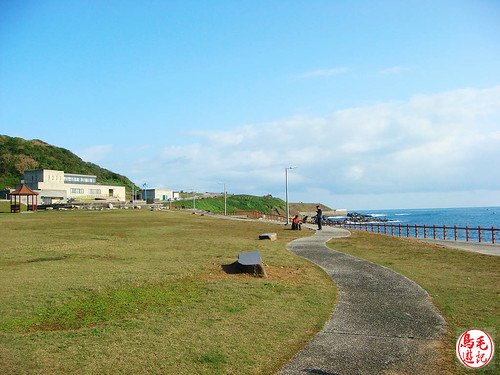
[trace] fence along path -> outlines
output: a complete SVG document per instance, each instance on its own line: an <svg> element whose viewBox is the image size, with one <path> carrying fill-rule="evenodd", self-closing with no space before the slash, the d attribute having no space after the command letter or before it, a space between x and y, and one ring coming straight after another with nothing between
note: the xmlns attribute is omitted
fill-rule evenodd
<svg viewBox="0 0 500 375"><path fill-rule="evenodd" d="M476 242L489 242L493 244L497 243L499 228L491 227L492 228L473 227L465 226L467 227L448 226L444 225L442 226L410 225L379 223L350 223L342 222L334 224L343 228L363 230L388 235L402 237L411 237L427 239L442 240L452 240L456 241L461 240Z"/></svg>
<svg viewBox="0 0 500 375"><path fill-rule="evenodd" d="M420 225L376 223L351 223L345 222L333 223L326 220L325 225L337 226L341 228L362 230L399 237L413 237L415 238L450 241L460 241L497 244L499 228L492 227L486 228L480 226L476 227L464 227L452 226ZM286 218L282 216L274 214L264 214L257 211L241 211L229 212L228 216L245 216L251 219L262 219L274 221L285 222Z"/></svg>

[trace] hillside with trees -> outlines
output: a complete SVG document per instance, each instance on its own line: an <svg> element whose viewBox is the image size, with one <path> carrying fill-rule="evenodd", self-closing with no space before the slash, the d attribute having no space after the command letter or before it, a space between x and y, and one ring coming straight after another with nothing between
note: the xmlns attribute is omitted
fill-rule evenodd
<svg viewBox="0 0 500 375"><path fill-rule="evenodd" d="M263 196L241 195L228 195L226 200L227 212L244 211L258 211L262 213L274 214L284 216L286 215L286 203L282 199L273 197L270 195ZM220 196L207 198L198 195L193 198L186 198L170 204L177 207L194 208L207 211L216 212L224 212L224 196L221 194ZM300 212L315 212L316 208L316 203L290 203L289 208L290 214L294 215ZM328 207L321 204L322 210L332 210Z"/></svg>
<svg viewBox="0 0 500 375"><path fill-rule="evenodd" d="M131 191L134 184L126 177L103 168L95 164L84 161L78 156L66 149L54 146L37 139L33 140L27 140L20 138L0 135L0 189L7 188L13 188L17 186L22 178L26 170L37 169L45 169L62 170L68 173L84 174L97 176L98 183L103 184L125 186L127 191ZM136 190L140 188L135 187Z"/></svg>
<svg viewBox="0 0 500 375"><path fill-rule="evenodd" d="M15 188L20 182L26 170L37 169L45 169L62 170L68 173L84 174L97 176L97 182L101 184L125 186L127 191L131 192L134 185L127 177L110 171L90 162L86 162L69 150L51 145L40 140L27 140L20 138L0 135L0 189L7 188ZM234 195L227 195L227 208L228 212L244 210L251 210L285 216L285 202L281 199L270 196ZM196 194L195 203L197 209L215 212L224 212L224 199L223 195L201 199L200 194L194 192L190 195L183 194L185 199L172 203L177 207L193 208L193 199L189 197ZM300 211L315 211L315 205L311 203L290 203L290 214L294 214ZM136 191L141 189L135 185Z"/></svg>
<svg viewBox="0 0 500 375"><path fill-rule="evenodd" d="M270 196L261 197L248 195L228 195L226 201L228 212L232 212L244 210L253 211L258 211L264 213L283 214L285 207L285 202L281 199ZM192 208L195 206L196 209L214 212L224 212L224 196L215 197L191 199L183 199L172 203L172 205L179 207Z"/></svg>

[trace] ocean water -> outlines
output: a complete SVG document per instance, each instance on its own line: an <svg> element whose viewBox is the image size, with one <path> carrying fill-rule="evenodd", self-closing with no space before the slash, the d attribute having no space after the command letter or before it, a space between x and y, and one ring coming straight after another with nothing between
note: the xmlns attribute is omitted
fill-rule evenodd
<svg viewBox="0 0 500 375"><path fill-rule="evenodd" d="M435 225L438 227L447 226L446 239L454 239L453 226L465 228L467 226L472 229L469 232L469 240L474 241L478 241L478 227L490 230L482 232L482 241L487 242L491 242L491 229L493 227L500 230L500 207L452 208L414 209L363 210L355 211L364 214L369 214L375 217L389 220L388 224L407 226L424 226L431 227ZM457 240L466 240L466 235L465 230L457 230ZM436 230L436 238L443 238L443 230ZM432 238L434 234L432 229L427 229L427 236ZM500 231L496 231L496 242L500 242ZM418 236L423 237L423 228L418 228ZM410 236L415 237L414 228L410 232ZM405 228L402 235L406 236L407 232Z"/></svg>
<svg viewBox="0 0 500 375"><path fill-rule="evenodd" d="M500 229L500 207L475 207L473 208L444 208L422 209L402 209L380 210L361 210L356 212L366 214L370 214L375 217L384 218L396 223L415 225L431 225L451 227L455 225L462 227L468 226L473 227L491 228L492 226Z"/></svg>

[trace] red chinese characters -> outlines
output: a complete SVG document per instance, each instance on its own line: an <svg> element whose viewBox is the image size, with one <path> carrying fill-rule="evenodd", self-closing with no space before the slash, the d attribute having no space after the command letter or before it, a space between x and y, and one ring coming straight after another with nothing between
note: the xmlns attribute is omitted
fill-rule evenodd
<svg viewBox="0 0 500 375"><path fill-rule="evenodd" d="M463 333L458 339L456 347L456 353L458 358L462 364L469 368L480 368L486 366L492 359L494 352L493 340L491 338L488 334L480 330L470 330Z"/></svg>

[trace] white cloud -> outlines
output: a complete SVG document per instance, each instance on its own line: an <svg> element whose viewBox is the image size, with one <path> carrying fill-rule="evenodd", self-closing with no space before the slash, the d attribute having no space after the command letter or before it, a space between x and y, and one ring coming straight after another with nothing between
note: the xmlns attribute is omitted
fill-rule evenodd
<svg viewBox="0 0 500 375"><path fill-rule="evenodd" d="M412 192L390 193L339 194L327 189L311 189L307 191L308 196L315 197L321 197L320 202L328 202L332 207L341 208L346 208L350 210L367 209L395 209L408 208L457 207L484 207L491 206L493 202L498 202L498 197L500 194L500 190L460 190L449 192Z"/></svg>
<svg viewBox="0 0 500 375"><path fill-rule="evenodd" d="M351 165L353 166L349 166L346 170L345 175L346 180L352 182L356 182L362 178L364 174L364 167L357 165Z"/></svg>
<svg viewBox="0 0 500 375"><path fill-rule="evenodd" d="M113 145L109 144L103 145L97 145L86 148L81 150L77 150L76 153L79 156L85 161L97 163L103 160L112 153L113 149Z"/></svg>
<svg viewBox="0 0 500 375"><path fill-rule="evenodd" d="M339 75L347 73L350 69L346 67L336 67L338 68L321 69L310 71L303 73L298 76L300 78L311 78L326 77L330 77Z"/></svg>
<svg viewBox="0 0 500 375"><path fill-rule="evenodd" d="M245 138L249 139L252 135L250 131L245 131L245 129L241 129L237 132L220 132L200 130L198 131L193 131L188 134L201 137L208 139L213 143L221 146L230 145L235 145L240 144Z"/></svg>
<svg viewBox="0 0 500 375"><path fill-rule="evenodd" d="M206 129L191 134L191 143L184 146L165 146L160 155L150 159L146 166L159 185L180 189L194 187L203 191L220 190L219 181L225 181L230 192L283 195L284 167L291 165L298 165L289 174L291 200L320 201L330 197L391 196L414 196L423 199L433 192L441 194L470 190L491 191L500 190L500 177L497 165L500 155L500 86L487 89L465 89L430 95L418 95L406 101L380 103L375 105L338 111L323 117L298 116L278 121L237 127L227 131L211 131Z"/></svg>

